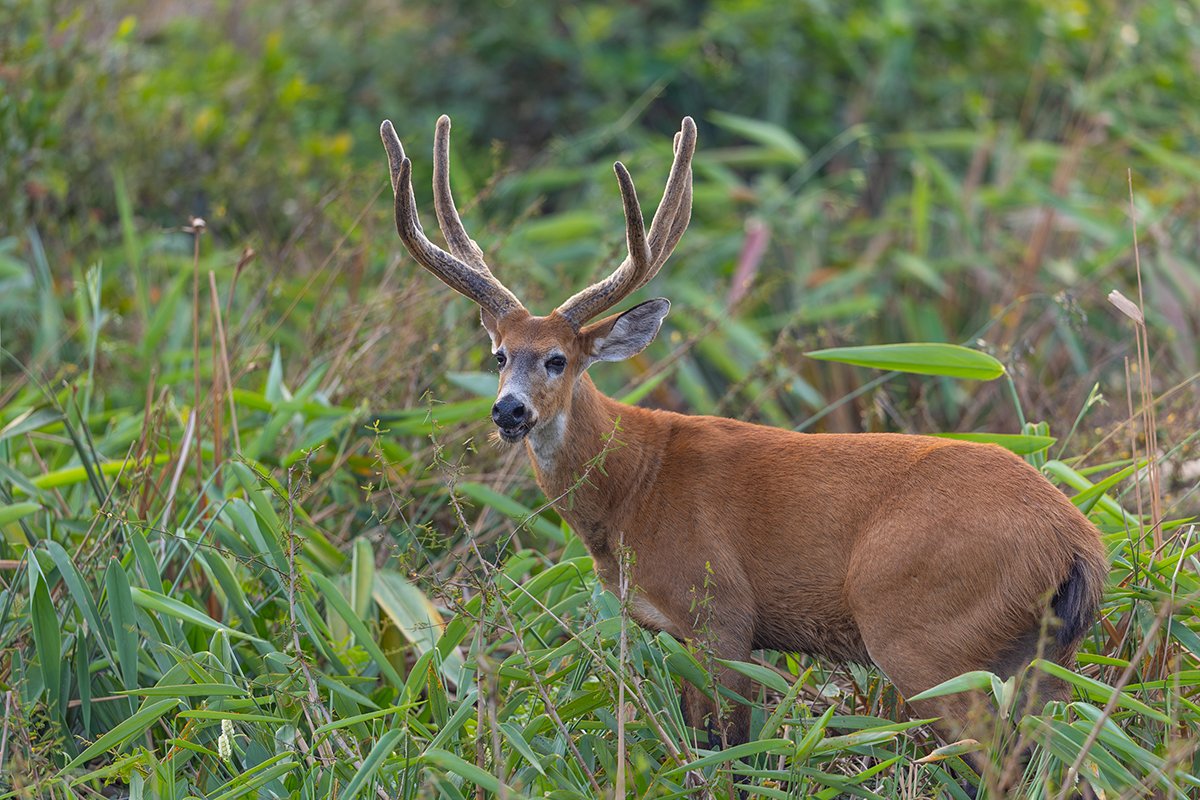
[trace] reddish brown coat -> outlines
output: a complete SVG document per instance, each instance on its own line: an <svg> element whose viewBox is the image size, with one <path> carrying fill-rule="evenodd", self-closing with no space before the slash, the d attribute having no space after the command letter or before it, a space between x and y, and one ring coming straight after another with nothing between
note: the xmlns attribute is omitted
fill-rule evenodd
<svg viewBox="0 0 1200 800"><path fill-rule="evenodd" d="M602 395L585 374L551 407L567 416L561 443L550 458L539 456L533 435L527 442L539 485L586 544L607 587L615 588L621 542L633 552L634 614L643 625L689 639L701 626L720 657L747 660L752 649L768 647L878 665L903 694L911 695L964 672L983 668L1010 675L1033 659L1048 602L1078 563L1082 564L1090 606L1097 604L1108 562L1096 530L1068 499L1022 459L997 446L898 434L804 434L720 418L682 415L627 406ZM928 702L920 713L965 717L964 698ZM1078 641L1056 644L1051 635L1044 655L1070 667ZM689 721L697 724L711 709L699 693L685 686ZM744 741L748 719L745 708L733 708L727 732L729 741ZM728 670L722 681L745 696L749 680ZM708 590L713 598L699 620L694 599ZM1043 685L1042 697L1062 697L1065 685Z"/></svg>

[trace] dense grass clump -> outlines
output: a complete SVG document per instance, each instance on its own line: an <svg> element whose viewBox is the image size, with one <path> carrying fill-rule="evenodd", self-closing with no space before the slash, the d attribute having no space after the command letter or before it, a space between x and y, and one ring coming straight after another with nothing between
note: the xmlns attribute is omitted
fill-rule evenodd
<svg viewBox="0 0 1200 800"><path fill-rule="evenodd" d="M1196 11L1189 3L864 3L555 4L407 3L395 8L358 0L254 7L120 2L95 11L20 0L0 12L0 346L0 797L349 797L585 796L723 796L738 774L751 797L965 797L967 751L993 759L983 790L1014 782L1013 797L1064 797L1083 779L1107 797L1188 797L1200 793L1200 572L1197 354L1200 269L1195 257L1200 128ZM427 205L432 121L443 111L455 116L455 191L468 226L505 282L540 313L613 266L625 248L613 159L653 186L671 161L667 135L687 113L700 123L693 224L649 292L675 302L659 341L639 359L594 371L609 394L644 404L813 431L882 430L988 438L1017 451L1060 487L1101 529L1113 564L1101 614L1077 660L1073 702L1026 710L1018 684L972 673L955 684L989 691L1004 715L980 741L937 742L877 671L766 651L738 668L756 680L750 744L709 752L682 723L676 693L681 681L710 685L711 653L633 625L621 599L601 590L583 546L534 487L523 453L486 442L495 377L475 309L400 254L377 123L390 116L414 155L418 201ZM947 344L968 347L969 368L949 368Z"/></svg>

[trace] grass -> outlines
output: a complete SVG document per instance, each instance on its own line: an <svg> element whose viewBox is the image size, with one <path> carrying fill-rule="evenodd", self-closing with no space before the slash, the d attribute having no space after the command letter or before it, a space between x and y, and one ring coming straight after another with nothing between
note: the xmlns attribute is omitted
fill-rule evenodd
<svg viewBox="0 0 1200 800"><path fill-rule="evenodd" d="M755 739L741 748L708 753L683 726L674 692L680 680L708 684L705 654L630 624L619 599L600 591L582 546L548 506L531 507L518 458L476 450L490 400L483 376L454 378L483 396L384 411L333 403L320 388L330 366L319 360L290 390L280 350L222 335L220 308L237 263L222 253L201 281L205 260L195 252L174 285L210 288L207 296L169 289L161 324L174 349L154 359L144 405L96 409L105 390L101 343L118 359L99 268L89 272L81 325L72 332L87 353L84 369L58 390L27 373L9 386L0 441L5 460L3 596L0 611L6 681L3 748L9 796L94 794L109 782L161 796L468 794L472 793L601 795L619 779L637 796L679 793L694 783L719 789L734 773L748 774L759 796L961 796L963 744L940 748L924 726L896 720L897 699L877 672L770 653L741 668L756 678ZM1139 459L1100 464L1062 457L1045 427L1027 423L1024 435L1002 438L1059 482L1105 533L1114 565L1103 613L1080 658L1075 701L997 728L982 748L998 753L1018 734L1039 745L1023 779L1021 795L1055 797L1080 771L1112 796L1193 794L1199 710L1191 699L1200 680L1195 528L1160 511L1161 480L1143 466L1163 459L1151 439ZM857 349L823 354L855 363L936 374L963 369L954 350ZM1140 375L1141 403L1114 435L1155 422L1148 331L1140 319L1130 373ZM266 373L256 386L229 367L262 357ZM976 677L1008 709L1014 687ZM974 377L992 377L987 357L975 351ZM128 351L145 357L158 349L129 341ZM497 464L498 473L475 475L480 462Z"/></svg>
<svg viewBox="0 0 1200 800"><path fill-rule="evenodd" d="M541 309L601 272L623 246L618 197L607 166L618 156L650 186L669 163L658 124L686 100L701 122L694 223L652 290L675 303L659 340L644 357L595 375L610 394L650 404L812 430L893 430L991 439L1020 453L1063 489L1103 532L1113 566L1101 614L1068 679L1075 699L996 726L977 742L939 743L876 671L768 651L736 667L754 677L752 742L736 750L706 751L682 724L676 692L683 681L710 686L711 653L631 624L622 599L601 590L582 545L535 488L522 453L486 444L495 379L475 310L397 253L376 124L404 94L358 64L386 47L387 16L354 47L303 14L277 39L270 13L236 19L262 47L235 48L196 19L119 21L103 36L78 20L41 25L37 3L3 34L4 59L40 90L0 109L5 176L26 169L0 251L0 797L269 797L584 796L725 796L736 772L757 797L965 797L963 753L979 747L997 762L985 784L1016 771L1015 797L1064 797L1079 775L1111 797L1194 797L1200 766L1200 607L1196 419L1193 219L1194 113L1161 114L1194 77L1170 60L1190 35L1171 5L1129 12L1147 47L1130 49L1118 24L1014 49L989 73L985 45L966 55L930 43L919 9L883 34L863 14L812 14L722 74L728 40L680 48L678 36L766 36L772 8L750 3L690 30L659 29L661 55L597 55L603 19L591 11L559 21L578 37L583 84L700 54L713 84L700 93L684 77L603 94L576 127L547 138L545 155L456 119L455 188L468 225L512 289ZM835 41L857 48L811 97L749 97L790 52L834 62ZM918 103L898 118L887 103L830 132L854 103L799 120L825 103L878 84L899 97L908 74ZM964 62L978 119L946 119L944 70ZM533 37L545 20L529 14L526 32L501 21L449 36ZM1018 686L968 674L1002 709L1020 711ZM405 106L417 155L440 110ZM371 90L345 98L319 88L338 68ZM987 44L966 6L949 5L944 22ZM491 110L450 86L444 103L479 121ZM570 116L549 84L539 114ZM179 166L186 147L210 168L197 178ZM1027 766L1005 756L1018 740L1035 746ZM1076 45L1105 54L1079 66ZM96 124L64 137L65 120Z"/></svg>

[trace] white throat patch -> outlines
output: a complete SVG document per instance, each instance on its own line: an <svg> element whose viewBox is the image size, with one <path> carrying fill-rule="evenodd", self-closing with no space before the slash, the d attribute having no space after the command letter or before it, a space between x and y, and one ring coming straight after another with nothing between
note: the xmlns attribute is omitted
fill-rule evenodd
<svg viewBox="0 0 1200 800"><path fill-rule="evenodd" d="M565 413L560 413L551 418L539 421L529 433L527 439L532 453L542 471L552 471L554 464L554 460L562 442L565 432L566 422Z"/></svg>

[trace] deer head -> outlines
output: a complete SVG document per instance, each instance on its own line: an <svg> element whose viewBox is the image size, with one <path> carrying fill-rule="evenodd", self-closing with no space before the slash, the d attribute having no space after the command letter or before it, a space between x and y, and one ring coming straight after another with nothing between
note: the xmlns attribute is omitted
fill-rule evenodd
<svg viewBox="0 0 1200 800"><path fill-rule="evenodd" d="M499 393L491 414L503 440L517 443L535 430L560 433L569 413L573 388L594 362L624 360L642 351L654 339L671 304L665 299L655 299L588 325L590 321L650 281L661 268L684 233L690 219L692 198L691 162L696 142L696 127L691 117L685 117L674 141L674 159L659 207L647 233L632 178L623 163L613 164L624 206L628 255L610 275L569 298L547 316L533 316L491 272L478 245L466 233L452 197L449 180L449 117L441 116L436 125L433 184L435 210L449 253L429 241L418 219L411 181L411 164L390 121L382 122L381 135L388 157L395 200L395 222L400 238L413 258L450 287L477 303L500 369Z"/></svg>

